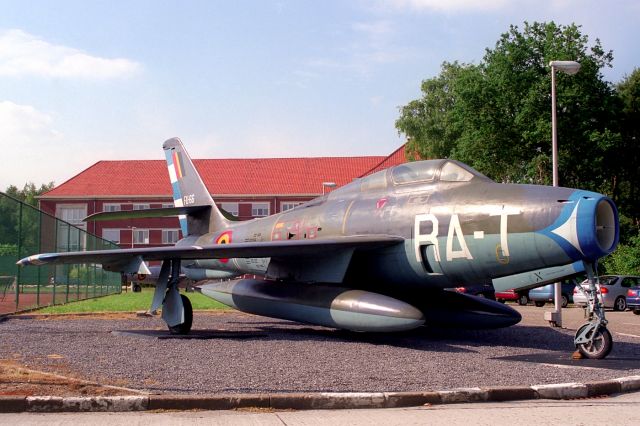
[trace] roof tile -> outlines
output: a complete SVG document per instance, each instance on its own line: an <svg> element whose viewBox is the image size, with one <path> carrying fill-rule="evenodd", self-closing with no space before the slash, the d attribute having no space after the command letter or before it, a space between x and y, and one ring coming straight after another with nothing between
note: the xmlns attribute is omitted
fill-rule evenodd
<svg viewBox="0 0 640 426"><path fill-rule="evenodd" d="M228 159L204 159L194 160L195 165L210 192L215 195L235 195L318 194L322 192L322 182L330 181L342 186L356 178L390 166L404 162L404 149L400 149L388 156L282 158ZM150 196L171 196L171 190L166 163L161 160L127 160L123 161L100 161L45 194L40 198L79 197Z"/></svg>

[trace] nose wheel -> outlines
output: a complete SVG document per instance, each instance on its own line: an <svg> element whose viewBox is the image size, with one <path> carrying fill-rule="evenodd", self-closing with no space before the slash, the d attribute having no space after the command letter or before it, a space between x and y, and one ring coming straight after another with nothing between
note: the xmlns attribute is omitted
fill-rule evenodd
<svg viewBox="0 0 640 426"><path fill-rule="evenodd" d="M574 343L577 349L583 357L591 359L604 359L611 351L613 346L613 342L611 334L607 328L607 322L599 288L596 285L596 279L594 273L593 265L585 263L585 267L589 282L589 288L586 290L579 286L577 288L585 294L587 301L586 310L588 321L579 328L575 335Z"/></svg>
<svg viewBox="0 0 640 426"><path fill-rule="evenodd" d="M613 346L613 342L611 334L607 328L603 326L596 328L596 325L592 323L586 323L580 327L576 333L575 342L579 341L583 343L576 343L576 347L583 357L591 359L603 359L609 354Z"/></svg>

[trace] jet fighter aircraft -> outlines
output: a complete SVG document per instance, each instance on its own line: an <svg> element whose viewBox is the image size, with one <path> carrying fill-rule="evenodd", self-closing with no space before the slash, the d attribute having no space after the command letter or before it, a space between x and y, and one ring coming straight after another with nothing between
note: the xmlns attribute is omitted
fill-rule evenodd
<svg viewBox="0 0 640 426"><path fill-rule="evenodd" d="M163 144L176 207L143 211L98 213L91 220L178 215L185 237L172 247L36 254L18 261L21 266L59 263L99 263L106 270L128 273L149 273L144 261L162 261L151 310L162 307L162 316L173 333L188 333L192 324L192 310L188 299L179 293L177 284L182 264L231 275L254 274L261 279L205 280L198 282L200 292L244 312L367 333L406 330L424 325L456 327L487 328L510 326L520 321L520 314L512 308L496 302L443 290L449 288L492 281L497 290L532 288L586 270L593 283L588 291L590 320L576 334L575 345L588 358L604 358L613 345L597 294L593 266L597 259L612 252L618 243L618 214L612 199L597 193L567 188L497 183L465 164L447 159L410 162L366 176L286 212L248 221L234 222L218 209L179 139L173 137Z"/></svg>

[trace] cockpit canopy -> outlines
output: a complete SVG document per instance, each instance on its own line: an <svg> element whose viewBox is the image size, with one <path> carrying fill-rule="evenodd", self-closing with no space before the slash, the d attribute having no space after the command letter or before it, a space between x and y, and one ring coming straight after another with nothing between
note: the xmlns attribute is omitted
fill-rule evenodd
<svg viewBox="0 0 640 426"><path fill-rule="evenodd" d="M467 182L477 176L487 179L486 177L472 168L456 161L446 160L427 160L402 164L391 169L391 178L394 184L398 185L433 181L437 178L439 181L450 182Z"/></svg>
<svg viewBox="0 0 640 426"><path fill-rule="evenodd" d="M405 163L386 170L383 170L360 179L352 183L331 192L329 198L337 197L343 194L354 192L366 192L376 190L389 189L406 185L421 184L435 182L468 182L475 178L488 180L488 178L471 167L454 160L439 159L441 160L428 160Z"/></svg>

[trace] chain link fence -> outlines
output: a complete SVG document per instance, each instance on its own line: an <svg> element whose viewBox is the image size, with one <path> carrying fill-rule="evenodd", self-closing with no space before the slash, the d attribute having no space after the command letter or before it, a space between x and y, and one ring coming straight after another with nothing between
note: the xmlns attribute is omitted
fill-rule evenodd
<svg viewBox="0 0 640 426"><path fill-rule="evenodd" d="M63 252L84 250L119 249L116 244L98 237L27 204L0 192L0 314L4 314L117 293L121 291L121 274L103 271L100 265L89 264L75 265L55 265L19 267L15 264L19 259L33 254L47 252Z"/></svg>

